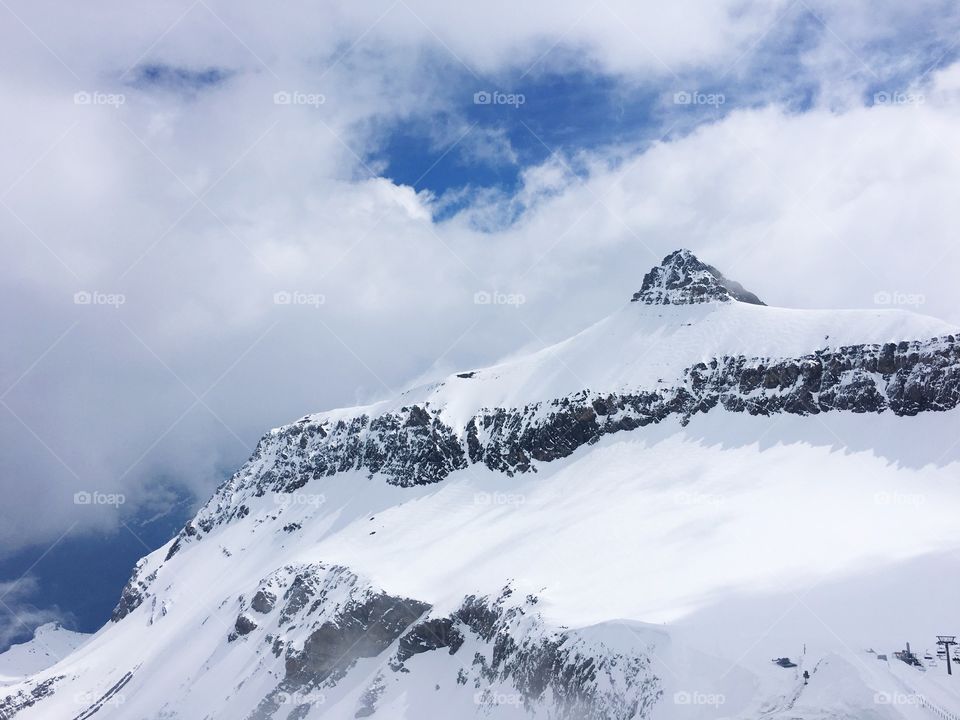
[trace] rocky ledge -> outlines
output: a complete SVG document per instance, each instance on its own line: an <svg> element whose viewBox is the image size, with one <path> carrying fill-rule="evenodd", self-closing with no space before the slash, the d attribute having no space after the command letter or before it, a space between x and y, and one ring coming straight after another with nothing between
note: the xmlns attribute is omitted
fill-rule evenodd
<svg viewBox="0 0 960 720"><path fill-rule="evenodd" d="M905 415L948 410L960 405L960 344L954 335L923 341L847 346L790 358L753 358L726 355L687 368L676 382L655 389L611 392L587 389L569 396L516 408L497 408L481 411L458 433L443 419L443 412L426 404L409 406L378 417L360 416L335 421L307 418L265 436L246 465L227 483L178 537L168 556L172 557L184 542L249 511L241 498L276 492L293 492L312 480L356 469L401 486L435 483L475 462L509 474L533 470L536 463L560 459L610 433L632 430L676 416L685 425L694 415L718 408L760 416L784 413L803 415L840 411ZM121 600L115 619L123 616L140 591L136 574Z"/></svg>
<svg viewBox="0 0 960 720"><path fill-rule="evenodd" d="M385 695L396 689L399 675L412 677L414 685L454 687L480 709L507 702L553 718L623 720L644 718L661 695L660 682L652 671L648 648L638 636L634 652L615 651L579 631L548 625L537 610L538 599L535 595L518 596L509 585L494 596L468 595L452 613L432 616L429 603L385 593L344 567L317 564L283 567L264 578L250 595L237 598L237 629L227 639L245 645L244 653L254 653L281 678L250 716L250 720L265 720L285 713L292 704L295 718L308 714L313 706L341 698L340 686L358 681L349 674L363 659L365 684L355 707L355 718L375 715ZM419 664L416 659L437 652L443 663ZM425 667L430 676L420 677Z"/></svg>

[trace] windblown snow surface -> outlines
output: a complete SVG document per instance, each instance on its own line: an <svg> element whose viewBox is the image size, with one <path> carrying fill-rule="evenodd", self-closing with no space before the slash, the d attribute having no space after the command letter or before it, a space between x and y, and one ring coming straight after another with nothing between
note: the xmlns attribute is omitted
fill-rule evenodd
<svg viewBox="0 0 960 720"><path fill-rule="evenodd" d="M67 630L57 623L52 622L37 627L31 640L11 646L8 650L0 654L0 687L22 680L24 677L48 668L64 658L81 645L89 636L85 634Z"/></svg>
<svg viewBox="0 0 960 720"><path fill-rule="evenodd" d="M254 458L226 484L179 537L140 562L113 621L59 663L0 689L0 717L125 719L304 718L709 718L956 718L960 713L960 687L939 659L912 668L893 656L908 640L921 657L939 635L958 631L960 409L901 415L889 411L750 414L717 406L689 417L671 415L632 430L602 435L551 461L534 461L528 471L507 472L467 460L437 481L404 486L362 466L304 477L282 492L262 489L291 452L279 429L267 434ZM685 304L631 304L571 339L516 361L454 376L381 404L308 416L303 422L326 425L363 415L372 417L426 403L459 436L484 408L520 408L588 390L604 393L650 390L675 384L688 367L720 357L792 358L846 346L944 338L958 331L944 322L902 311L808 311L773 308L729 299Z"/></svg>

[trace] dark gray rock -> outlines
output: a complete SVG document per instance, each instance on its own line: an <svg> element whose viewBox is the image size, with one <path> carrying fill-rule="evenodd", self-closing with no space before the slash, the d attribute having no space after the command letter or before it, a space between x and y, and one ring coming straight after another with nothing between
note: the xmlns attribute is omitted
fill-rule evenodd
<svg viewBox="0 0 960 720"><path fill-rule="evenodd" d="M361 696L358 708L354 716L356 718L362 718L372 716L376 711L377 702L386 689L386 687L382 673L378 673L374 680Z"/></svg>
<svg viewBox="0 0 960 720"><path fill-rule="evenodd" d="M954 335L937 338L879 345L858 345L819 350L802 356L779 358L717 357L686 369L671 385L629 392L596 392L588 389L546 402L519 407L485 409L469 420L459 437L429 405L415 405L373 418L364 415L336 422L304 420L263 439L250 463L256 461L269 445L275 461L266 469L247 478L249 493L293 492L310 480L346 470L366 469L370 473L381 473L390 484L405 486L439 482L453 472L477 462L507 474L535 471L537 463L557 460L612 433L630 431L676 416L684 423L719 406L729 411L761 415L784 413L803 415L840 411L859 413L890 412L901 415L949 410L960 405L960 345ZM223 503L197 521L197 527L210 527L239 516L225 493ZM141 585L128 585L117 611L118 617L137 604ZM199 533L184 530L177 541L187 542Z"/></svg>
<svg viewBox="0 0 960 720"><path fill-rule="evenodd" d="M520 605L512 600L512 591L508 585L496 598L469 596L448 618L434 618L414 626L404 637L417 638L413 644L417 652L428 652L449 646L453 655L453 644L442 640L444 632L449 639L455 630L458 649L468 633L492 648L488 653L476 652L471 663L474 685L481 691L475 696L482 706L488 694L492 703L495 695L488 692L491 687L514 687L529 711L535 712L538 704L548 696L554 705L550 716L567 719L625 720L646 717L649 710L662 694L659 681L651 670L649 658L638 654L624 655L586 646L566 629L548 629L534 609L538 598L529 595ZM461 667L454 681L460 685L468 684L470 673ZM392 665L397 670L397 661L411 650L404 650L403 639ZM424 632L429 627L434 633Z"/></svg>
<svg viewBox="0 0 960 720"><path fill-rule="evenodd" d="M243 613L237 617L234 630L237 636L244 636L255 630L258 626L252 619L245 615Z"/></svg>
<svg viewBox="0 0 960 720"><path fill-rule="evenodd" d="M454 618L433 618L425 620L414 625L400 637L397 651L393 665L395 670L401 669L404 662L415 655L444 648L448 648L451 655L455 654L463 644L464 638L456 626Z"/></svg>
<svg viewBox="0 0 960 720"><path fill-rule="evenodd" d="M139 561L133 573L121 592L121 596L111 615L111 621L118 622L142 604L146 596L147 590L157 576L156 570L145 576L140 576L145 566L146 558Z"/></svg>
<svg viewBox="0 0 960 720"><path fill-rule="evenodd" d="M61 675L52 677L35 684L27 691L20 689L15 694L6 696L0 699L0 719L5 720L11 719L22 710L35 705L46 697L54 694L54 685L66 676Z"/></svg>
<svg viewBox="0 0 960 720"><path fill-rule="evenodd" d="M285 662L286 683L295 686L317 686L329 679L338 679L360 658L375 657L386 649L429 608L428 604L408 598L396 597L383 593L377 593L360 602L352 602L341 612L337 622L325 622L308 637L301 651L288 651Z"/></svg>
<svg viewBox="0 0 960 720"><path fill-rule="evenodd" d="M649 271L645 276L640 290L633 295L632 301L653 304L677 305L719 301L726 302L733 300L760 305L764 304L756 295L748 291L739 283L725 277L719 270L701 261L688 250L678 250L666 256L660 264Z"/></svg>
<svg viewBox="0 0 960 720"><path fill-rule="evenodd" d="M255 611L262 614L266 614L272 611L276 602L276 596L268 591L260 589L255 593L251 601L251 608Z"/></svg>

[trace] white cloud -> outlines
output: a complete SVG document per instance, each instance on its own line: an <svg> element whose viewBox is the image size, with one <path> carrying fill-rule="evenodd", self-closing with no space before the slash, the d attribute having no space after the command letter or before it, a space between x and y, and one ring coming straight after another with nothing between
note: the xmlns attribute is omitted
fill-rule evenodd
<svg viewBox="0 0 960 720"><path fill-rule="evenodd" d="M951 189L960 178L960 147L949 131L957 117L957 106L931 105L861 107L840 114L819 110L797 115L773 108L737 112L678 141L658 145L612 170L598 163L589 182L571 181L566 192L543 201L517 226L503 233L518 247L560 239L549 260L569 269L591 260L603 266L613 287L626 287L650 259L680 245L695 248L773 303L801 307L865 307L879 290L899 290L927 295L923 311L960 322L950 262L957 260L953 233L958 211L950 201Z"/></svg>

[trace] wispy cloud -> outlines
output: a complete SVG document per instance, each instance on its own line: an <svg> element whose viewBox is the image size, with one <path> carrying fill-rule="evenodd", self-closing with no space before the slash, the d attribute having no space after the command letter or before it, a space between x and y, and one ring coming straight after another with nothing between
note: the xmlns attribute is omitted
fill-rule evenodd
<svg viewBox="0 0 960 720"><path fill-rule="evenodd" d="M30 638L37 626L56 621L63 622L68 617L56 607L41 608L34 604L40 591L39 583L34 576L28 575L14 581L0 582L0 651L6 650L13 642L22 642Z"/></svg>

